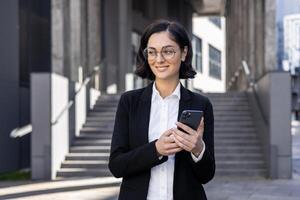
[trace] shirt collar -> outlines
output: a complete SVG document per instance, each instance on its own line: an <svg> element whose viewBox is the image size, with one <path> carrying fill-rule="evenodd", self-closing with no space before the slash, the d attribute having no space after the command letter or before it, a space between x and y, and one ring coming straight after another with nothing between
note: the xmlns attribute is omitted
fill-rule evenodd
<svg viewBox="0 0 300 200"><path fill-rule="evenodd" d="M154 101L157 98L163 99L162 98L159 93L159 92L156 88L156 86L155 81L152 87L152 99L150 100ZM167 97L169 97L173 96L178 98L179 100L181 96L180 90L180 86L181 86L180 82L179 82L172 94L169 96Z"/></svg>

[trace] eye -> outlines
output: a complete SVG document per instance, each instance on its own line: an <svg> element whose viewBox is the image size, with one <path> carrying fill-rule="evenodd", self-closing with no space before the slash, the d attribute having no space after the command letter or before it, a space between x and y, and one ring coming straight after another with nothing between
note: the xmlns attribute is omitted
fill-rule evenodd
<svg viewBox="0 0 300 200"><path fill-rule="evenodd" d="M156 55L156 51L152 49L148 49L147 52L147 53L149 56L153 56Z"/></svg>
<svg viewBox="0 0 300 200"><path fill-rule="evenodd" d="M165 51L164 49L162 53L165 55L171 55L175 52L174 51L173 49L165 49Z"/></svg>

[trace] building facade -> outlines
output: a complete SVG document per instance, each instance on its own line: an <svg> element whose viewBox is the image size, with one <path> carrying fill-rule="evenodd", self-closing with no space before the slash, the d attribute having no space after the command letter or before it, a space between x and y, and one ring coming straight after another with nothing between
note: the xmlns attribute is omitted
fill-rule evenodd
<svg viewBox="0 0 300 200"><path fill-rule="evenodd" d="M226 26L224 17L210 16L212 17L193 17L193 41L194 61L193 65L197 72L196 78L192 80L192 88L195 90L199 90L205 92L226 92L226 51L225 34Z"/></svg>

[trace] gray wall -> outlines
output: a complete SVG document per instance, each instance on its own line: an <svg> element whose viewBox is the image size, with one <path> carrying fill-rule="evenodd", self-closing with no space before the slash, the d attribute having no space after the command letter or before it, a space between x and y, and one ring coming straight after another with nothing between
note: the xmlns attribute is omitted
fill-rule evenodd
<svg viewBox="0 0 300 200"><path fill-rule="evenodd" d="M1 149L0 154L0 172L15 170L19 167L19 152L18 141L10 138L9 135L11 130L19 126L19 55L19 36L18 32L19 14L18 0L12 0L10 1L0 1L0 22L1 26L0 39L0 67L1 65L0 74L0 145Z"/></svg>
<svg viewBox="0 0 300 200"><path fill-rule="evenodd" d="M267 162L268 174L270 178L292 178L292 163L291 142L292 138L291 133L291 117L290 113L291 107L291 92L290 77L289 73L279 72L271 72L273 73L268 73L259 80L256 86L256 94L257 99L255 99L255 94L253 91L249 93L253 111L255 122L258 132L258 136L261 140L261 142L264 147L265 158Z"/></svg>

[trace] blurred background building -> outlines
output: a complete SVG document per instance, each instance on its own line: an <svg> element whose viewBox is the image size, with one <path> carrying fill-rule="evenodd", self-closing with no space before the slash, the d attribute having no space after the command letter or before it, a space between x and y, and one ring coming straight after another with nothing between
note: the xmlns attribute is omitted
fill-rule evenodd
<svg viewBox="0 0 300 200"><path fill-rule="evenodd" d="M292 118L298 120L299 120L300 104L300 96L299 81L300 77L299 73L300 61L300 31L299 27L300 13L300 0L283 1L285 0L277 0L277 10L276 19L278 48L277 49L277 54L278 68L291 73L292 85Z"/></svg>
<svg viewBox="0 0 300 200"><path fill-rule="evenodd" d="M226 45L225 41L226 41L225 35L226 29L225 18L217 16L205 17L199 17L195 16L193 19L193 41L194 61L193 65L197 72L196 78L192 80L192 88L195 90L199 90L205 92L226 92Z"/></svg>
<svg viewBox="0 0 300 200"><path fill-rule="evenodd" d="M254 1L250 0L72 0L2 0L0 4L1 37L0 60L1 71L0 76L0 173L30 167L32 179L55 179L63 166L70 166L70 162L64 163L68 153L79 149L72 146L80 134L100 130L86 125L92 113L96 114L95 105L104 99L127 90L143 87L148 82L133 75L137 50L142 32L146 26L154 20L162 18L178 21L184 25L193 41L193 47L195 52L194 65L198 73L195 80L182 82L189 88L195 91L210 92L226 92L222 94L210 94L215 103L216 119L222 121L217 124L216 135L218 152L228 152L228 154L219 154L223 160L219 169L224 169L223 175L227 174L226 169L239 170L240 174L257 175L275 178L290 178L292 173L290 123L291 103L290 74L279 70L277 57L276 14L278 3L273 0ZM228 134L226 140L221 139L225 130L229 133L235 132L235 136ZM97 115L104 116L102 107ZM256 158L240 162L239 160L252 157ZM225 161L234 157L233 163ZM87 146L85 150L95 150ZM80 162L77 166L87 166ZM258 171L250 170L258 167Z"/></svg>

